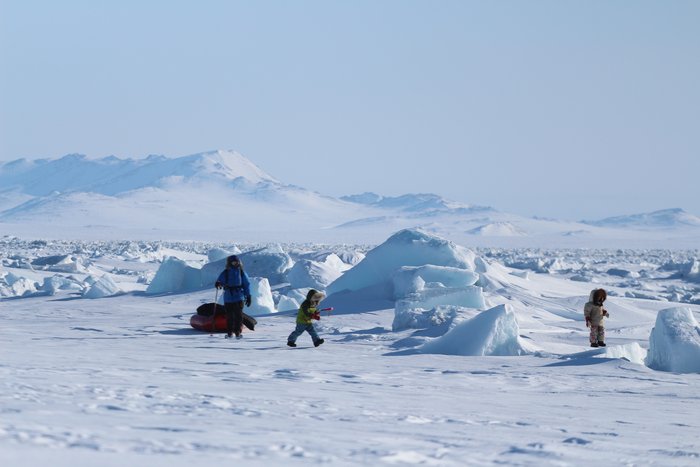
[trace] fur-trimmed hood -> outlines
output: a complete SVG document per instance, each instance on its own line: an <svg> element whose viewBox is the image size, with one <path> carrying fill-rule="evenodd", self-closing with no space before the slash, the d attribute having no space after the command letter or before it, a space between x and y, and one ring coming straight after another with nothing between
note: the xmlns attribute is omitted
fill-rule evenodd
<svg viewBox="0 0 700 467"><path fill-rule="evenodd" d="M325 293L315 290L316 289L311 289L307 294L306 299L309 301L314 300L318 300L318 302L322 301L325 297Z"/></svg>
<svg viewBox="0 0 700 467"><path fill-rule="evenodd" d="M603 302L607 299L607 294L605 290L603 289L594 289L590 292L589 297L589 302L599 306L601 306ZM598 298L598 300L595 299Z"/></svg>

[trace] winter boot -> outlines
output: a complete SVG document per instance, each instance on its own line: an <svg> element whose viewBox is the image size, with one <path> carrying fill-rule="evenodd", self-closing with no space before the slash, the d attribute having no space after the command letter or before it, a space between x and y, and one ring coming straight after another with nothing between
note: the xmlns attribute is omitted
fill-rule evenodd
<svg viewBox="0 0 700 467"><path fill-rule="evenodd" d="M599 344L597 343L591 343L590 346L593 347L599 347Z"/></svg>
<svg viewBox="0 0 700 467"><path fill-rule="evenodd" d="M326 341L323 339L318 339L318 340L314 342L314 346L317 347L324 343Z"/></svg>
<svg viewBox="0 0 700 467"><path fill-rule="evenodd" d="M294 342L288 341L287 344L287 346L292 347L297 347L297 346Z"/></svg>
<svg viewBox="0 0 700 467"><path fill-rule="evenodd" d="M235 336L237 340L242 339L243 335L242 337L242 334L238 334Z"/></svg>
<svg viewBox="0 0 700 467"><path fill-rule="evenodd" d="M229 333L224 337L228 339L232 338L232 335L233 334Z"/></svg>
<svg viewBox="0 0 700 467"><path fill-rule="evenodd" d="M602 347L606 347L606 344L604 342L600 341L596 344L598 344L598 346Z"/></svg>

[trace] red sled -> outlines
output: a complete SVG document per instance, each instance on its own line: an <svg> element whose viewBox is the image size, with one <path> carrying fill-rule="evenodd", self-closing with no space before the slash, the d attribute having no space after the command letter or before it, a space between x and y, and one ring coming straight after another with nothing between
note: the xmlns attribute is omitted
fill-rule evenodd
<svg viewBox="0 0 700 467"><path fill-rule="evenodd" d="M195 329L208 332L227 332L227 322L223 305L211 303L207 303L197 307L197 314L192 315L190 321L190 325ZM252 331L257 323L255 319L243 312L243 323L244 327Z"/></svg>

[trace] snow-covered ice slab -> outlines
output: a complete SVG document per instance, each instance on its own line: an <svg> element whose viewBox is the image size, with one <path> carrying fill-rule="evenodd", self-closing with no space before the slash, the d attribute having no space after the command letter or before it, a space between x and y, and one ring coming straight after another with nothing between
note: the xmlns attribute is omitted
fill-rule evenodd
<svg viewBox="0 0 700 467"><path fill-rule="evenodd" d="M103 275L100 279L95 282L83 295L84 298L93 299L102 298L112 296L122 292L118 285L107 275Z"/></svg>
<svg viewBox="0 0 700 467"><path fill-rule="evenodd" d="M328 286L328 295L345 290L355 291L387 282L399 268L406 266L423 266L427 264L474 270L474 262L476 255L471 251L452 242L419 230L408 229L397 232L382 244L370 251L362 261Z"/></svg>
<svg viewBox="0 0 700 467"><path fill-rule="evenodd" d="M252 302L249 308L243 309L246 313L252 316L257 316L265 314L273 313L276 311L269 281L265 278L252 277L254 278L250 278L250 290L252 298Z"/></svg>
<svg viewBox="0 0 700 467"><path fill-rule="evenodd" d="M456 326L444 335L423 345L419 350L423 353L430 353L469 356L515 356L529 353L519 340L519 327L511 305L506 304L494 307L479 314L473 318Z"/></svg>
<svg viewBox="0 0 700 467"><path fill-rule="evenodd" d="M403 298L410 294L423 290L427 284L432 283L439 284L445 287L464 287L473 285L479 280L479 274L466 269L428 264L421 266L403 266L396 271L393 276L394 298L399 299Z"/></svg>
<svg viewBox="0 0 700 467"><path fill-rule="evenodd" d="M657 316L656 322L649 339L649 350L646 361L647 365L652 369L682 373L700 373L700 328L690 308L684 307L676 307L660 310Z"/></svg>

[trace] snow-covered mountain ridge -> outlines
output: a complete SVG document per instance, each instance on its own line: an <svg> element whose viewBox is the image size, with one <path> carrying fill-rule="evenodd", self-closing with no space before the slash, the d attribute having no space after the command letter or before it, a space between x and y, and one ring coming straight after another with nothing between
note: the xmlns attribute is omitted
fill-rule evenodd
<svg viewBox="0 0 700 467"><path fill-rule="evenodd" d="M700 217L690 214L679 208L654 211L650 213L644 213L622 216L611 217L595 221L582 221L591 225L606 227L648 227L652 228L657 227L673 228L679 226L692 226L696 227L700 226Z"/></svg>
<svg viewBox="0 0 700 467"><path fill-rule="evenodd" d="M45 196L55 192L93 192L111 196L142 188L166 186L174 181L185 182L189 181L210 182L231 182L242 179L249 183L258 183L265 182L282 185L281 183L255 165L249 160L237 152L220 150L176 158L152 155L144 159L122 159L112 156L100 159L88 159L85 155L73 154L57 159L42 159L31 161L21 159L0 165L0 186L5 190L12 189L35 196Z"/></svg>
<svg viewBox="0 0 700 467"><path fill-rule="evenodd" d="M301 187L287 184L271 175L237 152L219 150L173 158L152 155L144 159L122 159L112 156L99 159L73 154L56 159L18 160L0 165L0 223L3 233L29 238L43 238L49 233L51 238L84 239L152 239L220 241L232 239L248 242L264 241L342 243L375 243L400 229L417 227L465 244L489 246L540 247L626 247L700 248L700 218L679 209L579 222L524 217L492 208L447 200L436 194L424 193L387 197L372 192L335 198Z"/></svg>

